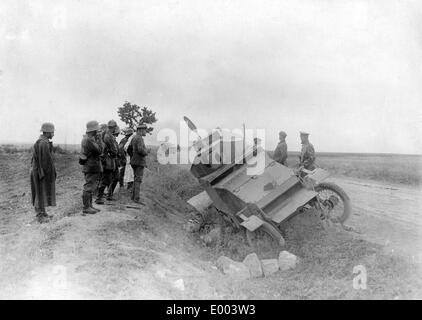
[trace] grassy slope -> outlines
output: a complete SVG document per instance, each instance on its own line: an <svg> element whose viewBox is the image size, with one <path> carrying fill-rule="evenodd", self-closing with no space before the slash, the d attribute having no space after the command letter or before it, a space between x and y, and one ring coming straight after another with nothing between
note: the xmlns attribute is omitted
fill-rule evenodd
<svg viewBox="0 0 422 320"><path fill-rule="evenodd" d="M315 216L298 215L289 221L283 228L286 235L287 245L287 250L301 257L301 262L296 270L283 273L276 277L239 284L237 294L243 297L258 299L311 299L326 298L342 299L417 298L422 296L421 287L421 273L420 266L401 257L394 256L384 252L381 246L373 244L361 239L354 234L341 231L326 232L321 226ZM155 164L160 171L160 183L155 186L157 192L173 192L185 199L199 192L198 185L188 172L174 167L165 167ZM202 255L206 259L216 259L221 255L227 255L240 262L252 250L246 243L242 232L233 231L228 225L223 224L222 243L218 244L207 249ZM353 272L354 266L362 265L367 269L368 277L368 290L355 290L352 285L354 276ZM217 218L211 219L211 223L218 225L221 221ZM342 163L342 159L337 159L338 164Z"/></svg>

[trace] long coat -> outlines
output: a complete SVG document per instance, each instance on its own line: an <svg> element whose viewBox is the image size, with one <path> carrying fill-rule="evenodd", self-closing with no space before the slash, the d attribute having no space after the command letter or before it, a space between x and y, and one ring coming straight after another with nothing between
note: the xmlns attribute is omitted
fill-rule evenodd
<svg viewBox="0 0 422 320"><path fill-rule="evenodd" d="M56 171L52 154L53 145L45 136L41 135L34 145L34 149L32 158L31 183L32 203L37 210L43 209L47 206L55 206L56 204L55 184L56 178Z"/></svg>
<svg viewBox="0 0 422 320"><path fill-rule="evenodd" d="M116 168L116 161L118 154L118 145L115 138L110 132L111 131L107 131L104 136L103 138L104 144L103 155L104 159L103 168L105 170L109 170L114 171Z"/></svg>
<svg viewBox="0 0 422 320"><path fill-rule="evenodd" d="M286 142L282 141L284 142L279 142L274 152L273 156L274 160L283 165L286 165L287 155L288 157L287 150L287 146Z"/></svg>
<svg viewBox="0 0 422 320"><path fill-rule="evenodd" d="M305 169L309 170L313 170L316 168L314 164L315 160L315 152L314 148L312 144L308 142L302 144L302 148L300 158L300 164L304 166Z"/></svg>
<svg viewBox="0 0 422 320"><path fill-rule="evenodd" d="M87 136L89 135L84 135L83 139L81 143L82 154L86 155L87 160L83 167L82 171L85 173L99 173L103 172L102 164L100 157L103 151L103 146L101 140L95 137Z"/></svg>
<svg viewBox="0 0 422 320"><path fill-rule="evenodd" d="M146 160L145 158L148 154L148 152L141 134L136 134L132 140L128 150L129 155L133 155L131 157L130 164L133 166L140 166L145 167L146 165Z"/></svg>

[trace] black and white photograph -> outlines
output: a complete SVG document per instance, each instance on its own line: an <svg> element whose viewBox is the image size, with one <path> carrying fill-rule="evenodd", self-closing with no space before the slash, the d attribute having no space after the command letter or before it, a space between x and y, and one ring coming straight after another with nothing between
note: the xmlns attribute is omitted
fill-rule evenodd
<svg viewBox="0 0 422 320"><path fill-rule="evenodd" d="M0 11L0 300L160 300L164 304L150 311L162 318L263 315L264 309L257 301L312 300L422 300L422 2L417 0L109 0L1 0ZM272 304L274 315L283 307Z"/></svg>

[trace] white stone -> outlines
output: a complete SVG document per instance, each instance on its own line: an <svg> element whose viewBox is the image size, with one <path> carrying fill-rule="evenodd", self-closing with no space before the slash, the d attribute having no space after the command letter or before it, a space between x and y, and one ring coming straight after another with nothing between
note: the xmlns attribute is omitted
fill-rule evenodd
<svg viewBox="0 0 422 320"><path fill-rule="evenodd" d="M294 255L287 251L284 251L280 252L278 260L279 267L281 271L287 271L287 270L295 268L298 260L297 256Z"/></svg>
<svg viewBox="0 0 422 320"><path fill-rule="evenodd" d="M251 277L249 270L243 263L235 261L227 257L223 256L222 256L217 260L216 264L219 270L224 274L229 275L234 278L241 279L247 279Z"/></svg>
<svg viewBox="0 0 422 320"><path fill-rule="evenodd" d="M174 280L173 287L175 288L181 290L179 291L184 291L185 289L184 283L183 279L179 279L175 281Z"/></svg>
<svg viewBox="0 0 422 320"><path fill-rule="evenodd" d="M256 253L251 253L246 256L243 262L244 265L248 267L251 277L257 278L263 276L263 272L261 262L258 257Z"/></svg>
<svg viewBox="0 0 422 320"><path fill-rule="evenodd" d="M279 265L277 259L264 259L262 260L261 261L262 269L265 276L268 276L275 273L279 270Z"/></svg>

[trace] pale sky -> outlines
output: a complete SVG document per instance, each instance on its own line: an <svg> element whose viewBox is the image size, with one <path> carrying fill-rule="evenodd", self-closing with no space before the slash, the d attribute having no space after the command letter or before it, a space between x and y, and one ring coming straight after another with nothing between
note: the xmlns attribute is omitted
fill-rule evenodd
<svg viewBox="0 0 422 320"><path fill-rule="evenodd" d="M118 118L116 110L127 100L154 109L159 120L154 131L167 127L176 128L185 114L201 128L240 128L243 122L249 128L266 128L267 149L275 148L279 130L287 131L289 150L300 150L298 131L303 130L311 132L310 139L317 151L336 152L422 153L422 1L333 0L311 1L221 1L213 0L155 1L2 1L0 5L0 141L33 142L38 137L41 122L52 121L56 126L55 143L80 143L87 120L103 122Z"/></svg>

